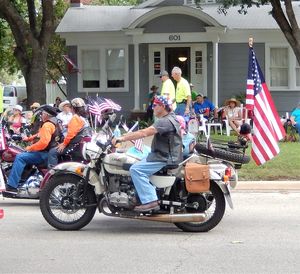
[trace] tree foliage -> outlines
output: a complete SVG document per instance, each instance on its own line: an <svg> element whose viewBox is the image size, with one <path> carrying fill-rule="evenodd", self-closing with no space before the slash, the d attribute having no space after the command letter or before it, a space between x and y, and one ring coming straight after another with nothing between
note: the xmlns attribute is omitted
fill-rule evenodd
<svg viewBox="0 0 300 274"><path fill-rule="evenodd" d="M25 79L27 90L28 104L38 100L41 103L45 103L46 95L45 84L46 80L47 62L49 48L54 34L55 29L60 19L63 15L67 6L64 0L43 0L39 1L35 0L0 0L0 8L1 40L0 49L6 53L0 60L0 68L5 68L13 72L20 69Z"/></svg>
<svg viewBox="0 0 300 274"><path fill-rule="evenodd" d="M248 0L219 0L218 3L220 3L219 11L225 14L227 9L231 6L240 6L239 13L246 14L248 9L254 6L259 7L266 4L271 4L272 7L271 14L283 33L286 39L292 48L300 65L300 31L298 22L299 18L296 18L293 7L293 0L282 0L284 1L276 0L260 0L256 1ZM197 0L198 4L201 2Z"/></svg>

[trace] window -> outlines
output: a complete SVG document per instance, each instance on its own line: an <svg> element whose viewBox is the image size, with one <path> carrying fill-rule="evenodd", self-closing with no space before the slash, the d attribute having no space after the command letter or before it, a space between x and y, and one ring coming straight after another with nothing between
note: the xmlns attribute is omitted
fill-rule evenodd
<svg viewBox="0 0 300 274"><path fill-rule="evenodd" d="M80 49L78 53L80 62L79 65L81 71L78 75L78 90L81 92L100 92L123 91L128 90L128 49L119 46L115 47L108 47L100 46L97 48L92 48L87 46Z"/></svg>
<svg viewBox="0 0 300 274"><path fill-rule="evenodd" d="M296 59L296 86L299 87L300 87L300 66L298 61Z"/></svg>
<svg viewBox="0 0 300 274"><path fill-rule="evenodd" d="M270 86L273 87L288 87L289 84L288 79L289 81L288 74L288 68L289 64L288 60L288 48L270 48Z"/></svg>
<svg viewBox="0 0 300 274"><path fill-rule="evenodd" d="M82 53L82 74L83 88L99 88L100 86L100 61L99 54L100 54L98 50L83 50Z"/></svg>
<svg viewBox="0 0 300 274"><path fill-rule="evenodd" d="M202 75L203 63L202 51L195 51L195 74L199 74Z"/></svg>
<svg viewBox="0 0 300 274"><path fill-rule="evenodd" d="M107 88L124 88L125 86L125 50L123 49L109 49L107 50L106 51L106 60L107 82Z"/></svg>
<svg viewBox="0 0 300 274"><path fill-rule="evenodd" d="M159 51L155 51L154 54L154 61L153 59L154 69L153 67L154 71L154 75L159 75L161 71L161 53Z"/></svg>

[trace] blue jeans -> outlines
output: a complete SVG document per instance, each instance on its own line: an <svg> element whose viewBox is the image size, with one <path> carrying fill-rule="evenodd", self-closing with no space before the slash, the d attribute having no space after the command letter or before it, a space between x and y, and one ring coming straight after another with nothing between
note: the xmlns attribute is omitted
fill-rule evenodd
<svg viewBox="0 0 300 274"><path fill-rule="evenodd" d="M300 122L299 122L295 124L295 127L300 137ZM300 142L300 139L299 140Z"/></svg>
<svg viewBox="0 0 300 274"><path fill-rule="evenodd" d="M164 162L147 162L146 159L141 160L143 161L138 162L131 166L130 171L131 176L140 200L142 204L145 204L154 201L158 200L155 188L149 181L149 177L164 167L167 164Z"/></svg>
<svg viewBox="0 0 300 274"><path fill-rule="evenodd" d="M186 108L186 104L184 103L179 103L181 104L177 104L175 111L176 116L177 115L184 116L184 115Z"/></svg>
<svg viewBox="0 0 300 274"><path fill-rule="evenodd" d="M26 165L34 165L32 164L38 165L43 164L47 164L48 152L43 151L38 151L34 152L24 152L17 155L13 164L13 166L8 178L8 185L12 187L17 188L21 179L21 176L23 172Z"/></svg>
<svg viewBox="0 0 300 274"><path fill-rule="evenodd" d="M58 163L58 154L59 154L57 150L57 147L56 147L49 149L48 158L48 169L50 169L57 165Z"/></svg>

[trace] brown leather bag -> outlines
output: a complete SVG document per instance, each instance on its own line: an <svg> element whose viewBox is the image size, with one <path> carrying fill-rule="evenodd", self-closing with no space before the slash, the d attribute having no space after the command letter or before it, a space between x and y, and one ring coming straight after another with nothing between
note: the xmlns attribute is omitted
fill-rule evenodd
<svg viewBox="0 0 300 274"><path fill-rule="evenodd" d="M187 191L190 193L208 192L210 187L210 180L209 167L210 166L196 163L191 163L187 162L185 168L185 183Z"/></svg>

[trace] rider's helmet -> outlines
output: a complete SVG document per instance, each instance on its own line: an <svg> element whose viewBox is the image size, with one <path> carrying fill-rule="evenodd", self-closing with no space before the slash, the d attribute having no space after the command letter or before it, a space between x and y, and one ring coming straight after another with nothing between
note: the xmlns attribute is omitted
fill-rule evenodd
<svg viewBox="0 0 300 274"><path fill-rule="evenodd" d="M83 99L81 98L74 98L71 102L72 107L75 108L86 107L86 105Z"/></svg>

